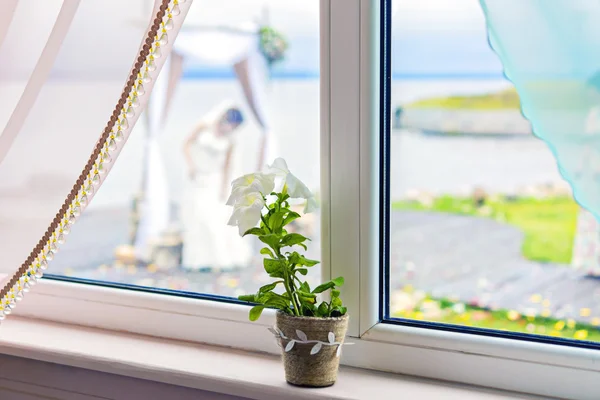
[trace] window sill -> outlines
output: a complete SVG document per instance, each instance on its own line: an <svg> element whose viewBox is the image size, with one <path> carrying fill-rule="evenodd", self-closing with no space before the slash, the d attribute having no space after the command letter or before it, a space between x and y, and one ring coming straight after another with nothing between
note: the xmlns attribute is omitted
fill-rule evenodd
<svg viewBox="0 0 600 400"><path fill-rule="evenodd" d="M296 388L286 384L283 377L283 370L278 357L234 350L226 348L162 339L139 335L16 317L12 317L3 323L0 332L0 353L9 355L154 381L231 395L257 399L344 399L395 398L400 394L406 398L452 398L466 400L519 399L532 398L527 396L460 385L346 367L342 367L337 385L329 388L317 390Z"/></svg>

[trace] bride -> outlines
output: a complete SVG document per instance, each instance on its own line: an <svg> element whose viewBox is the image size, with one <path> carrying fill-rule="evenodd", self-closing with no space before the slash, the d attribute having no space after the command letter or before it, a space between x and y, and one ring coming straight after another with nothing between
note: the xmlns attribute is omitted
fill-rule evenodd
<svg viewBox="0 0 600 400"><path fill-rule="evenodd" d="M225 271L246 267L250 263L251 251L247 241L242 240L234 229L227 226L230 210L226 203L232 172L236 174L235 156L236 138L238 130L244 119L240 110L231 103L227 102L220 105L211 111L197 126L185 141L183 150L188 172L189 182L183 205L182 218L184 229L183 237L184 241L182 268L193 270L210 270Z"/></svg>

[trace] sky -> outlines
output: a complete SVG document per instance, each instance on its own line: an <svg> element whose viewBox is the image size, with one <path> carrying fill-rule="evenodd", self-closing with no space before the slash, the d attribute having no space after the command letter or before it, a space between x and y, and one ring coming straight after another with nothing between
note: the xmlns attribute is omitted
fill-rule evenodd
<svg viewBox="0 0 600 400"><path fill-rule="evenodd" d="M502 69L497 57L488 46L484 18L478 0L394 0L394 14L392 22L392 67L394 75L418 78L453 76L476 77L501 76ZM54 67L53 76L73 76L94 74L100 78L114 76L121 77L129 68L150 14L151 0L87 0L82 2ZM285 60L274 67L272 76L303 77L317 76L319 68L319 0L194 0L181 34L218 26L240 27L251 23L267 23L287 37L290 46ZM17 75L27 76L33 68L60 7L62 0L21 0L7 39L0 50L0 61L8 59L11 63L0 63L0 79ZM229 66L189 60L186 74L202 76L231 76L232 72Z"/></svg>
<svg viewBox="0 0 600 400"><path fill-rule="evenodd" d="M454 76L501 76L502 69L496 55L489 49L484 17L478 0L393 0L394 15L392 21L392 67L395 75L411 77ZM197 0L190 12L189 23L200 25L214 25L214 21L227 21L232 24L241 23L249 19L265 21L264 13L267 9L269 24L287 36L290 44L286 60L274 68L274 75L309 75L318 73L319 59L319 0L219 0L219 4L232 5L226 8L216 5L216 0ZM206 65L193 65L191 69L211 69Z"/></svg>

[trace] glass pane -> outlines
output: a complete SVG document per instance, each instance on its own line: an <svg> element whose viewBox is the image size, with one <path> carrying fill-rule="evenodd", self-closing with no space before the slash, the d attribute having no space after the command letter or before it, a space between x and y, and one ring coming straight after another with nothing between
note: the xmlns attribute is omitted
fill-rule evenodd
<svg viewBox="0 0 600 400"><path fill-rule="evenodd" d="M253 237L240 238L237 228L226 225L233 209L225 204L234 178L253 172L283 156L291 171L319 196L319 40L318 1L201 0L194 2L175 44L176 55L164 69L152 95L149 109L138 123L111 173L90 206L75 226L71 236L52 266L51 273L71 277L212 295L233 296L256 292L259 287L273 280L264 272L260 242ZM289 228L312 238L306 257L320 259L319 211L302 217ZM313 283L319 276L319 267L313 267L308 277ZM280 53L280 34L287 43L287 49ZM120 86L123 80L116 79L104 84ZM271 38L259 31L275 33Z"/></svg>
<svg viewBox="0 0 600 400"><path fill-rule="evenodd" d="M424 0L420 1L396 0L392 20L392 89L390 265L389 317L438 322L581 340L600 341L600 231L598 222L574 202L569 186L562 179L552 154L544 143L532 135L530 126L520 113L518 96L510 82L504 78L500 62L488 45L484 16L477 0Z"/></svg>
<svg viewBox="0 0 600 400"><path fill-rule="evenodd" d="M61 46L49 75L10 149L0 166L0 240L3 256L1 273L13 273L24 262L43 235L63 203L88 159L118 100L150 17L150 10L141 8L143 0L130 1L122 8L119 0L91 0L81 2ZM17 19L11 25L7 39L0 50L2 69L2 88L9 89L1 94L2 104L12 109L1 117L0 129L4 129L4 125L17 102L56 20L63 2L58 1L46 2L34 11L21 8L31 1L19 2Z"/></svg>
<svg viewBox="0 0 600 400"><path fill-rule="evenodd" d="M53 0L45 2L40 6L35 0L25 0L18 2L4 39L0 47L0 129L4 129L20 97L42 51L61 7L63 1ZM28 51L22 51L25 47Z"/></svg>

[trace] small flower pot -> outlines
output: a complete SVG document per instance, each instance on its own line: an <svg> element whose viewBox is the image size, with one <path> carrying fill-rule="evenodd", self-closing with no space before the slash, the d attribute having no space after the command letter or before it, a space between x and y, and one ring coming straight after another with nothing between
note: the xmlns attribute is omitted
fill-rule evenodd
<svg viewBox="0 0 600 400"><path fill-rule="evenodd" d="M347 314L341 317L337 318L295 317L280 311L276 315L276 328L275 332L282 347L286 381L293 385L307 387L325 387L333 385L337 378L341 349L347 330L349 318Z"/></svg>

